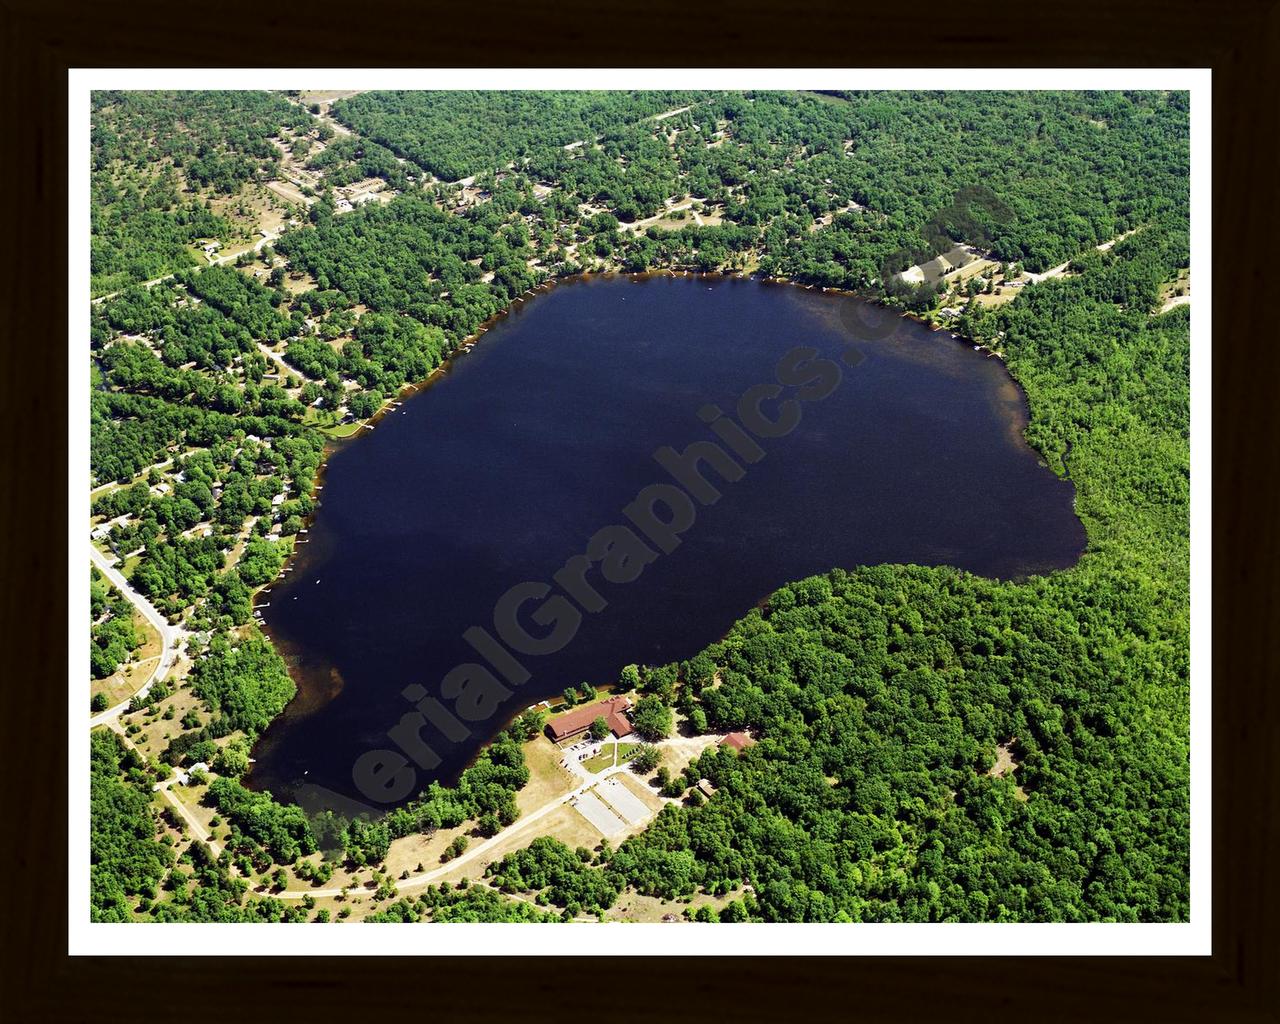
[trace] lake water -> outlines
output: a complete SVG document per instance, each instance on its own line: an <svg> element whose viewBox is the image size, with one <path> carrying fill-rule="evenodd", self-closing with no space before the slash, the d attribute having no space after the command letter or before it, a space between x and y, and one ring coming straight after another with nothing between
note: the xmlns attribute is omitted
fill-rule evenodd
<svg viewBox="0 0 1280 1024"><path fill-rule="evenodd" d="M1084 531L1073 510L1073 485L1049 472L1021 438L1027 403L1000 361L908 319L895 319L891 337L868 338L861 324L887 315L852 298L745 280L657 277L590 279L566 282L518 307L440 379L331 456L323 481L322 505L291 572L266 595L265 629L287 654L300 694L258 744L250 785L307 802L299 787L318 786L375 807L404 801L404 786L451 780L515 712L582 682L608 684L627 663L659 664L695 655L779 585L830 569L888 562L955 565L987 576L1014 577L1068 567L1084 549ZM606 607L584 612L574 637L552 653L479 654L462 636L472 626L495 636L495 604L517 583L550 584L550 596L564 593L553 577L601 528L625 523L650 553L629 564L639 578L605 580L596 566L584 577ZM698 415L713 404L733 418L745 393L770 421L798 411L802 418L785 436L747 438L739 432L741 478L730 483L703 462L700 474L723 495L715 504L686 503L694 517L670 553L659 553L659 523L675 513L655 499L649 537L622 512L647 486L676 483L653 453L709 440L731 450ZM388 734L417 703L435 696L454 719L423 715L414 763ZM526 633L540 639L589 598L547 605L541 625L530 620L544 602L536 596L518 611ZM750 388L775 383L778 361L801 345L842 370L837 384L826 364L790 363L784 394ZM352 778L356 764L386 783L382 804ZM442 682L455 666L477 662L490 676L471 670Z"/></svg>

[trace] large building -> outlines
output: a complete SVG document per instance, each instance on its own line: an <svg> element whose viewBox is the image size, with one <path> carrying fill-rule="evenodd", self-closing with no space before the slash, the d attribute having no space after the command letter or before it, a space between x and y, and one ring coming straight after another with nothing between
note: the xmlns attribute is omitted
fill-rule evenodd
<svg viewBox="0 0 1280 1024"><path fill-rule="evenodd" d="M585 733L597 718L603 718L614 735L620 738L631 734L635 730L626 714L631 708L631 701L626 696L617 696L582 707L555 718L546 725L547 732L553 741L560 742Z"/></svg>

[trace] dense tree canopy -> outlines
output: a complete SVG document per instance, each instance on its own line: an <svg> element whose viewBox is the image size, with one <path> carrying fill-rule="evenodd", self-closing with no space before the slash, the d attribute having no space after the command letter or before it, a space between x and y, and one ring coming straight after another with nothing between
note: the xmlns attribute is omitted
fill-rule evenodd
<svg viewBox="0 0 1280 1024"><path fill-rule="evenodd" d="M878 566L786 586L709 651L723 682L699 696L712 728L757 730L765 739L739 757L722 750L704 755L685 779L708 776L719 791L704 807L665 810L647 832L621 846L609 868L641 891L669 897L753 885L760 917L770 920L1182 920L1188 914L1188 319L1183 309L1153 319L1144 308L1115 305L1117 278L1143 280L1152 252L1170 257L1169 272L1181 257L1152 229L1079 278L1048 283L976 323L977 336L1001 332L1011 367L1027 387L1034 415L1030 435L1053 466L1066 452L1091 546L1076 569L1020 583L1001 583L945 568ZM1001 778L989 773L1002 742L1012 748L1018 770Z"/></svg>
<svg viewBox="0 0 1280 1024"><path fill-rule="evenodd" d="M206 654L191 671L191 688L229 728L256 735L285 707L296 689L278 652L257 632L235 644L222 637L213 638Z"/></svg>
<svg viewBox="0 0 1280 1024"><path fill-rule="evenodd" d="M155 823L146 790L150 781L141 771L141 762L113 732L99 729L90 735L90 798L91 914L94 921L131 921L132 897L155 897L157 884L172 864L172 852L157 841Z"/></svg>
<svg viewBox="0 0 1280 1024"><path fill-rule="evenodd" d="M111 676L119 666L141 644L142 639L134 625L132 605L112 588L95 568L91 568L91 595L90 666L93 677L99 679Z"/></svg>
<svg viewBox="0 0 1280 1024"><path fill-rule="evenodd" d="M687 103L696 94L667 91L620 92L610 91L582 91L568 92L458 91L444 92L402 91L364 93L335 104L335 114L359 133L405 157L441 179L451 182L525 157L538 148L557 148L595 136Z"/></svg>

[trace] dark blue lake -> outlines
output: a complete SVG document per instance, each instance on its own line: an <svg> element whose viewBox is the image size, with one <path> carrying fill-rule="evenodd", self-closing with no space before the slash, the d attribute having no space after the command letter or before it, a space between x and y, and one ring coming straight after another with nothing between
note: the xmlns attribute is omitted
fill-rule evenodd
<svg viewBox="0 0 1280 1024"><path fill-rule="evenodd" d="M609 684L626 663L657 664L691 657L782 583L831 569L887 562L954 565L987 576L1014 577L1069 567L1084 549L1084 531L1073 511L1073 486L1050 472L1022 439L1026 401L1000 361L908 319L895 319L892 336L858 327L887 315L852 298L745 280L656 277L576 280L520 305L434 383L333 454L323 480L322 505L291 572L266 596L265 629L289 656L300 694L257 745L251 783L287 799L311 784L378 806L353 780L353 769L370 750L401 751L388 734L415 705L402 692L415 684L414 700L436 697L455 719L420 729L419 765L406 758L381 766L417 791L434 779L449 781L521 709L577 683ZM786 436L753 438L764 456L732 456L743 474L732 483L703 461L700 474L723 495L714 505L687 500L695 520L631 582L609 582L594 567L585 577L606 607L584 612L573 638L554 653L483 658L462 636L472 626L496 636L494 606L515 584L539 582L564 595L554 577L602 528L622 523L655 554L659 545L622 512L650 484L677 484L653 453L709 440L734 453L698 415L713 404L737 422L743 394L767 421L801 415ZM544 601L531 598L519 611L525 629L536 640L555 626L551 613L582 604L567 597L533 622ZM489 709L476 696L502 697L473 670L441 688L447 673L467 662L476 664L511 695ZM753 386L778 384L778 362L799 345L817 350L802 363L788 362L781 394ZM512 660L529 676L517 686L509 681ZM654 500L654 516L670 519L672 511ZM381 794L403 803L400 784Z"/></svg>

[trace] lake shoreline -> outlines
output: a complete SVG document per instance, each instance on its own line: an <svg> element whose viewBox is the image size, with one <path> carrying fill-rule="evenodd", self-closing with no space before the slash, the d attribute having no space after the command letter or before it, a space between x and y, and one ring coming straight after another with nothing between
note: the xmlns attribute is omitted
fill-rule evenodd
<svg viewBox="0 0 1280 1024"><path fill-rule="evenodd" d="M463 339L435 370L420 381L405 384L347 437L327 439L322 462L317 469L311 492L315 507L302 526L308 531L318 515L330 459L360 437L366 427L372 431L409 399L450 376L464 356L470 353L488 332L507 319L528 300L566 286L624 279L637 281L691 278L725 282L754 282L764 287L779 287L869 302L884 308L893 308L852 291L803 285L793 281L748 274L654 271L637 274L614 272L578 274L550 279L517 297L505 308L483 322L472 334ZM284 657L298 693L254 744L254 754L271 745L278 724L306 717L328 704L341 690L341 684L334 690L332 678L321 681L314 672L304 668L304 658L283 637L270 641ZM973 342L908 311L895 310L900 316L928 329L932 336L942 335L945 340L969 344ZM1018 392L1022 413L1016 430L1025 443L1025 430L1031 416L1025 390L1006 367L1005 372ZM308 551L300 551L301 545L295 544L281 570L280 579L288 572L305 570L309 563ZM471 763L525 708L514 711L466 763ZM254 594L254 618L261 629L265 626ZM755 600L756 608L766 604L772 589ZM1087 551L1087 538L1075 561ZM703 646L715 643L717 638L708 638ZM739 614L746 614L751 608L743 608ZM544 701L535 701L531 706L536 707Z"/></svg>

